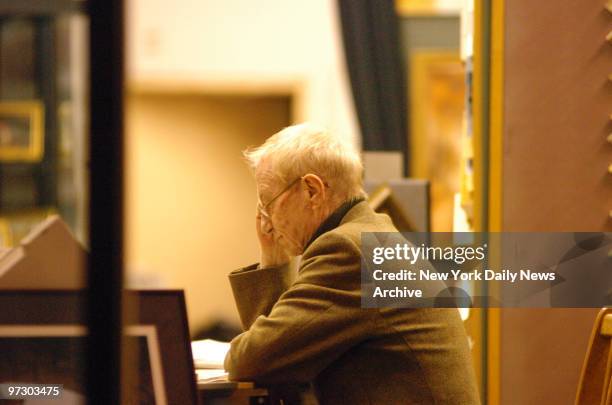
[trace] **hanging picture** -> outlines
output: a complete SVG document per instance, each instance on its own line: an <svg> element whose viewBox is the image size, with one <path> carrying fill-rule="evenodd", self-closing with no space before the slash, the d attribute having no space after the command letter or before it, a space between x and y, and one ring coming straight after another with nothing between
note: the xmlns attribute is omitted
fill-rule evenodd
<svg viewBox="0 0 612 405"><path fill-rule="evenodd" d="M410 56L410 121L411 175L416 178L426 179L431 182L431 205L432 231L437 232L451 231L453 229L454 197L461 189L461 168L464 146L465 73L465 69L458 52L435 49L415 49Z"/></svg>
<svg viewBox="0 0 612 405"><path fill-rule="evenodd" d="M44 109L42 103L38 101L2 101L0 104L0 162L37 162L42 159L44 146Z"/></svg>

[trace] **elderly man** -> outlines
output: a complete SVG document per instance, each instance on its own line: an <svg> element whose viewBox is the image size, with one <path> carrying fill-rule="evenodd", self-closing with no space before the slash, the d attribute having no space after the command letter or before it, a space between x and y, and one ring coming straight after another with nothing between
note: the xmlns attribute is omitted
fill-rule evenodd
<svg viewBox="0 0 612 405"><path fill-rule="evenodd" d="M254 171L259 197L256 224L261 250L261 263L232 272L229 277L245 331L233 340L224 365L232 380L249 380L267 384L294 382L312 382L319 402L325 404L478 404L479 400L464 327L456 309L405 309L397 308L363 309L360 305L361 232L398 232L387 215L375 213L364 199L362 184L362 165L358 154L348 143L326 131L306 124L286 128L268 139L262 146L244 152ZM294 278L288 264L291 256L302 255L297 274Z"/></svg>

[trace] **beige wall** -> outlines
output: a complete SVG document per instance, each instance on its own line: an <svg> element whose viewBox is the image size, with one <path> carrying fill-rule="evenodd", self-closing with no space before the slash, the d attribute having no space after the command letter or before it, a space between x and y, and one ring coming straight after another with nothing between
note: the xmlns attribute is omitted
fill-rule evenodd
<svg viewBox="0 0 612 405"><path fill-rule="evenodd" d="M267 137L289 123L289 97L225 97L141 94L128 96L126 118L126 257L129 280L167 287L185 289L191 330L195 330L203 323L218 317L238 321L226 275L231 270L258 260L259 253L253 222L256 200L254 182L239 152L248 146L259 144Z"/></svg>
<svg viewBox="0 0 612 405"><path fill-rule="evenodd" d="M151 83L181 85L185 83L214 87L256 86L259 82L271 85L299 84L303 94L294 119L314 121L350 138L356 145L360 144L359 129L352 99L341 39L341 29L336 0L174 0L170 8L167 0L126 0L126 45L127 79L133 84Z"/></svg>

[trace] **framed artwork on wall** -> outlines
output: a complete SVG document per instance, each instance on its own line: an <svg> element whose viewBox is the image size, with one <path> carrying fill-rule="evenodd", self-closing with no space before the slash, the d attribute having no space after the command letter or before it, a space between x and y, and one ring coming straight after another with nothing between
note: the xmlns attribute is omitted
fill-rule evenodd
<svg viewBox="0 0 612 405"><path fill-rule="evenodd" d="M461 172L462 157L465 149L464 140L465 123L464 119L465 99L465 69L458 52L435 49L420 49L412 52L410 56L410 90L409 99L413 101L410 105L410 121L411 175L416 178L429 180L431 184L431 209L432 231L445 232L453 230L454 197L461 189Z"/></svg>
<svg viewBox="0 0 612 405"><path fill-rule="evenodd" d="M34 100L29 101L4 101L0 102L0 162L37 162L41 160L44 152L44 110L43 105L40 101Z"/></svg>

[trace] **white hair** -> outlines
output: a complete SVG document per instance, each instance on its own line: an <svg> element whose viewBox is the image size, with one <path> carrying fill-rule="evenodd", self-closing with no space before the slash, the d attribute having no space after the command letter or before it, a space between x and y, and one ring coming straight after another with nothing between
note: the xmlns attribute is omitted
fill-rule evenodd
<svg viewBox="0 0 612 405"><path fill-rule="evenodd" d="M363 168L360 155L351 143L325 129L309 123L305 123L287 127L270 137L261 146L244 150L244 155L254 172L262 161L266 161L280 181L286 183L306 174L314 174L320 177L329 187L329 192L335 202L340 202L355 197L365 196L362 186L362 178Z"/></svg>

